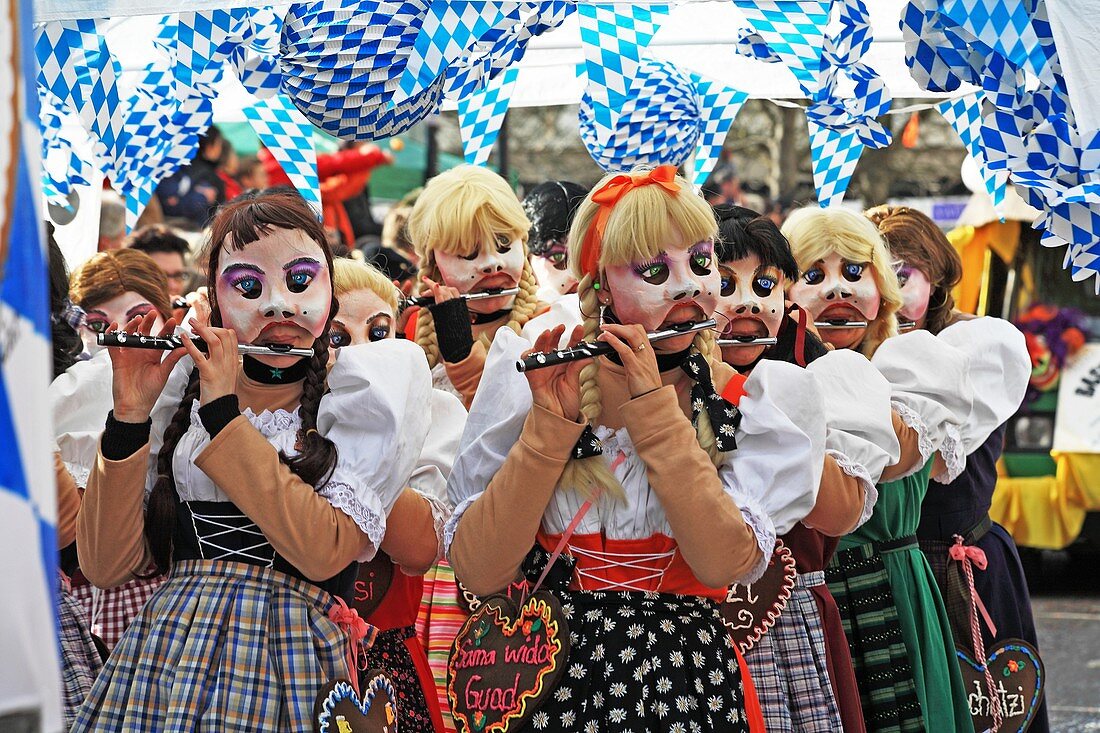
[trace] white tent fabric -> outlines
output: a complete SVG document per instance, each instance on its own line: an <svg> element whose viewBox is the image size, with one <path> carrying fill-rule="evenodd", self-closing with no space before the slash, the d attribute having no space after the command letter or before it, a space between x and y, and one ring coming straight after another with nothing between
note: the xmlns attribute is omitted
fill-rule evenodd
<svg viewBox="0 0 1100 733"><path fill-rule="evenodd" d="M1047 2L1047 8L1052 29L1078 128L1083 134L1100 128L1100 57L1097 53L1097 40L1100 36L1100 4L1093 0L1059 0Z"/></svg>
<svg viewBox="0 0 1100 733"><path fill-rule="evenodd" d="M792 72L781 64L770 64L736 55L734 45L739 30L748 25L740 11L730 2L714 0L691 0L675 7L650 45L648 53L747 93L753 98L794 99L803 97ZM578 72L584 61L577 17L573 14L561 27L532 40L522 64L510 106L523 107L579 103L585 84ZM141 69L155 57L152 42L158 14L179 10L162 3L139 0L39 0L37 6L43 18L71 17L75 14L108 14L115 19L107 35L109 47L128 71ZM865 60L881 74L894 97L930 99L943 96L921 90L911 78L904 60L904 46L898 23L906 0L877 0L869 5L875 41ZM244 121L243 109L256 101L229 72L223 81L215 105L215 120L222 122ZM242 5L238 0L202 0L188 3L188 10ZM454 102L446 103L444 109L453 109ZM286 2L274 6L285 9Z"/></svg>

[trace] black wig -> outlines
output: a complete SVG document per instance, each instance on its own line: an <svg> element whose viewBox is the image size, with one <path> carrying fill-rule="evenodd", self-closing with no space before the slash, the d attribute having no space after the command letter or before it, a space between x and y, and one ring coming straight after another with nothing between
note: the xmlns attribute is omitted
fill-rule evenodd
<svg viewBox="0 0 1100 733"><path fill-rule="evenodd" d="M524 198L522 204L525 213L532 223L528 243L529 251L534 255L545 256L554 242L566 242L575 213L588 192L583 186L567 181L547 181L533 188Z"/></svg>
<svg viewBox="0 0 1100 733"><path fill-rule="evenodd" d="M762 265L778 268L788 281L798 279L799 271L788 242L774 222L753 210L730 204L713 207L719 223L719 236L715 249L720 263L741 260L751 254L757 255Z"/></svg>

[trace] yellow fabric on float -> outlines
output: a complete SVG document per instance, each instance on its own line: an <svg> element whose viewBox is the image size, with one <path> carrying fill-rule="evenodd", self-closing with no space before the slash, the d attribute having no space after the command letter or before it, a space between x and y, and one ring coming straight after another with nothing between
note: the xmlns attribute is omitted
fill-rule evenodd
<svg viewBox="0 0 1100 733"><path fill-rule="evenodd" d="M1062 549L1073 543L1079 536L1087 511L1100 511L1100 455L1089 453L1051 453L1057 464L1055 476L1021 477L999 476L990 511L991 518L1006 528L1018 545L1042 549Z"/></svg>
<svg viewBox="0 0 1100 733"><path fill-rule="evenodd" d="M977 313L985 271L985 258L987 248L1008 264L1013 261L1020 238L1020 221L994 221L979 227L975 227L967 225L955 228L947 233L947 238L957 250L962 261L963 273L962 278L953 292L957 309L969 313Z"/></svg>

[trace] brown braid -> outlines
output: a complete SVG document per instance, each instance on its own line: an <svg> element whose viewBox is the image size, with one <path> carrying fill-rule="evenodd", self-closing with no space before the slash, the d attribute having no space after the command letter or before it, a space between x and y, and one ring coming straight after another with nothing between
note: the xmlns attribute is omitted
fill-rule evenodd
<svg viewBox="0 0 1100 733"><path fill-rule="evenodd" d="M313 355L303 386L299 409L301 424L299 436L300 452L292 459L280 453L281 460L306 483L317 487L327 483L335 467L338 456L335 444L315 430L320 400L327 391L328 335L315 341ZM336 307L334 298L333 311L334 316Z"/></svg>
<svg viewBox="0 0 1100 733"><path fill-rule="evenodd" d="M199 373L197 368L192 368L184 395L164 433L163 442L157 457L157 478L149 498L146 510L144 533L153 558L155 568L148 577L153 577L167 573L171 567L174 531L179 502L172 464L175 451L179 441L190 427L192 405L199 396Z"/></svg>

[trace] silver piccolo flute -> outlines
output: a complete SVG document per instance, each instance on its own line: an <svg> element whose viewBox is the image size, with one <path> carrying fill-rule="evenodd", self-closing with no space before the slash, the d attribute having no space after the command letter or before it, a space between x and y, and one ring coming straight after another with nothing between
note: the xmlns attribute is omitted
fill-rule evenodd
<svg viewBox="0 0 1100 733"><path fill-rule="evenodd" d="M900 332L905 332L910 331L916 328L916 323L910 320L898 319L898 328Z"/></svg>
<svg viewBox="0 0 1100 733"><path fill-rule="evenodd" d="M459 296L462 300L472 301L511 296L517 295L519 291L518 287L514 288L502 289L489 289L483 292L464 294ZM428 295L424 295L405 299L406 306L428 306L435 303L434 296Z"/></svg>
<svg viewBox="0 0 1100 733"><path fill-rule="evenodd" d="M717 340L718 345L723 347L730 346L772 346L777 344L777 337L761 337L746 336L740 337L721 338Z"/></svg>
<svg viewBox="0 0 1100 733"><path fill-rule="evenodd" d="M583 342L575 346L547 352L532 353L516 362L517 371L523 372L613 353L613 347L605 342ZM681 335L716 328L717 324L713 318L698 322L688 322L647 334L648 340L654 342Z"/></svg>
<svg viewBox="0 0 1100 733"><path fill-rule="evenodd" d="M843 319L829 319L827 320L815 321L814 324L818 329L846 329L867 328L868 322L864 320L862 321L851 321Z"/></svg>
<svg viewBox="0 0 1100 733"><path fill-rule="evenodd" d="M185 347L180 336L155 336L120 332L97 333L97 342L100 346L144 349L168 351ZM300 348L280 344L260 345L238 344L238 353L244 355L280 355L304 357L313 357L314 348ZM197 337L191 337L194 344L203 352L207 351L206 343Z"/></svg>

